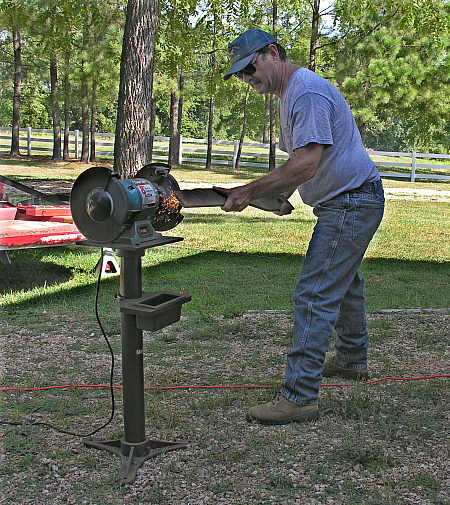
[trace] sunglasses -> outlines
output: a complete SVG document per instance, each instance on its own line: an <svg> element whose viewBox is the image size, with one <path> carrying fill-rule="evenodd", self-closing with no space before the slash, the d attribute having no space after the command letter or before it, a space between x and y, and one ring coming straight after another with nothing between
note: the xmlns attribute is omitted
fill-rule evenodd
<svg viewBox="0 0 450 505"><path fill-rule="evenodd" d="M254 65L259 55L257 52L252 62L250 63L240 71L235 73L234 75L238 76L237 77L242 79L244 75L250 76L254 74L256 72L256 68Z"/></svg>

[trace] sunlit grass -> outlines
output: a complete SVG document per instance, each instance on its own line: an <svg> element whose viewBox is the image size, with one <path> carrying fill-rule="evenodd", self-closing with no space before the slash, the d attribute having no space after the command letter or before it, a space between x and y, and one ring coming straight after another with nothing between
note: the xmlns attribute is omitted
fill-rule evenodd
<svg viewBox="0 0 450 505"><path fill-rule="evenodd" d="M143 286L146 291L166 290L192 294L193 300L185 306L186 310L224 314L236 314L252 309L289 309L291 305L291 294L306 251L315 220L310 208L293 199L296 209L292 215L281 218L255 209L248 209L241 213L225 213L218 209L184 210L184 222L168 234L184 237L184 242L148 250L143 259ZM387 202L385 218L367 253L362 269L365 278L369 309L417 307L447 307L449 303L450 268L450 204L442 202L421 202L400 200ZM99 255L99 251L80 248L50 248L15 252L11 254L14 264L4 266L1 303L9 313L45 310L79 312L92 311L96 275L93 271ZM102 281L101 304L104 313L116 313L118 309L117 297L118 278Z"/></svg>

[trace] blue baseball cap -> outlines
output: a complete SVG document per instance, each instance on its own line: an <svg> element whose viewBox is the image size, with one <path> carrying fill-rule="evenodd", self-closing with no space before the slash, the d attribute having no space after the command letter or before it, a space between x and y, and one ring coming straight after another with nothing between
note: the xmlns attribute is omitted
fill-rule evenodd
<svg viewBox="0 0 450 505"><path fill-rule="evenodd" d="M232 65L230 69L226 73L223 78L225 80L229 79L232 75L244 69L249 64L253 62L257 51L268 45L277 42L271 34L258 29L249 29L234 40L227 46L230 54Z"/></svg>

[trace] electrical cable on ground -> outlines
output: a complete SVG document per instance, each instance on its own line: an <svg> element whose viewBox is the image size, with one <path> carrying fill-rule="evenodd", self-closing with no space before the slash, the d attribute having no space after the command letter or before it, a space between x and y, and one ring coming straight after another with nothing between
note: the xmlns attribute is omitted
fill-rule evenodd
<svg viewBox="0 0 450 505"><path fill-rule="evenodd" d="M146 390L178 390L201 389L273 389L277 387L272 385L249 385L251 384L237 385L234 384L230 385L186 385L164 386L147 386L143 388ZM20 392L47 391L45 390L62 389L93 388L111 388L121 390L122 386L118 385L102 384L91 385L77 384L58 385L35 387L0 387L0 392L9 392L13 391ZM364 385L372 385L388 381L395 381L402 382L428 380L450 378L450 374L438 374L436 375L414 377L385 377L368 381L359 381L358 383ZM322 383L320 387L350 387L355 385L355 383Z"/></svg>
<svg viewBox="0 0 450 505"><path fill-rule="evenodd" d="M101 248L101 257L99 267L99 272L96 286L95 303L95 314L98 325L111 355L110 380L109 384L93 384L95 385L75 384L58 385L35 387L0 387L0 392L29 392L59 389L100 388L104 389L109 387L111 395L111 411L109 419L99 427L92 431L86 434L82 434L63 429L52 424L31 419L16 422L0 420L0 425L11 425L15 426L26 425L34 426L38 425L51 428L58 432L82 438L89 437L101 430L111 423L115 414L115 404L114 389L122 389L122 386L113 384L115 360L113 350L100 319L98 309L98 303L101 277L104 257L103 248ZM180 385L176 386L150 386L144 387L144 390L162 391L169 390L224 389L274 389L278 386L268 385ZM402 382L450 378L450 374L433 375L407 378L397 377L385 377L369 381L360 381L359 384L368 385L372 385L387 381L398 381ZM323 383L321 387L351 387L355 383ZM203 251L202 249L189 246L174 246L181 248ZM111 175L106 185L110 182Z"/></svg>
<svg viewBox="0 0 450 505"><path fill-rule="evenodd" d="M109 388L111 393L111 411L109 419L99 427L88 433L82 434L61 428L52 424L31 419L24 421L13 422L5 421L0 421L1 425L18 425L42 426L50 428L61 433L82 438L90 437L111 423L115 414L115 404L114 389L118 388L113 384L115 360L113 350L105 332L99 316L98 307L98 303L100 284L103 267L103 248L101 248L101 255L100 262L98 266L99 271L96 285L95 306L95 314L97 322L108 347L111 356L110 375L110 380L109 385L102 385L103 388ZM2 388L1 391L27 390L22 388ZM52 389L55 387L51 387L47 389Z"/></svg>
<svg viewBox="0 0 450 505"><path fill-rule="evenodd" d="M12 425L16 426L25 425L40 425L49 427L63 433L76 436L85 437L90 436L107 426L112 421L114 414L114 389L122 389L123 386L110 384L108 385L104 384L92 385L60 385L37 387L20 387L0 388L0 392L16 391L23 392L43 391L55 389L92 388L110 388L112 396L112 409L110 418L106 423L89 434L83 435L64 430L47 423L29 420L29 422L21 421L14 422L4 421L0 421L0 425ZM146 390L157 390L161 391L170 390L217 389L275 389L277 386L269 385L179 385L177 386L148 386L143 388ZM404 382L450 378L450 374L439 374L435 375L405 378L401 377L385 377L369 381L359 382L359 384L368 385L372 385L387 381L397 381ZM323 383L321 387L345 387L354 386L354 383Z"/></svg>

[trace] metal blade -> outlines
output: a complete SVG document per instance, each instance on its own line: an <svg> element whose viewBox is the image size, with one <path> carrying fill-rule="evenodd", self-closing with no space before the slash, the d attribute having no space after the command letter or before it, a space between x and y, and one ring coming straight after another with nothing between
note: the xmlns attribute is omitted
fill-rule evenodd
<svg viewBox="0 0 450 505"><path fill-rule="evenodd" d="M211 207L222 207L226 200L226 197L212 189L206 188L198 188L194 189L174 191L184 208ZM262 210L273 212L279 210L281 205L285 200L279 197L266 197L254 198L249 205Z"/></svg>
<svg viewBox="0 0 450 505"><path fill-rule="evenodd" d="M209 207L221 207L227 199L212 189L204 188L196 188L198 189L182 190L176 190L175 193L176 197L180 200L182 207L186 208Z"/></svg>
<svg viewBox="0 0 450 505"><path fill-rule="evenodd" d="M63 202L58 196L44 193L41 192L23 184L0 175L0 181L8 185L27 193L53 203L57 205L67 205L67 202Z"/></svg>

